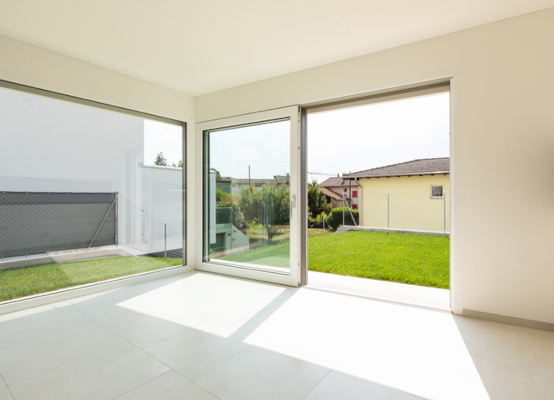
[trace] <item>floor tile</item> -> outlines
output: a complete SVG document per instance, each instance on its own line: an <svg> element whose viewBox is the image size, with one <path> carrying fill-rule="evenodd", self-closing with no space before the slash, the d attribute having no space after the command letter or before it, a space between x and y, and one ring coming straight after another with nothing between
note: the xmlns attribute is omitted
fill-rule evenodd
<svg viewBox="0 0 554 400"><path fill-rule="evenodd" d="M169 371L162 375L157 377L117 398L117 400L152 400L156 399L171 400L216 400L218 399L194 383L173 371Z"/></svg>
<svg viewBox="0 0 554 400"><path fill-rule="evenodd" d="M4 382L1 376L0 377L0 400L13 400L13 398L7 386Z"/></svg>
<svg viewBox="0 0 554 400"><path fill-rule="evenodd" d="M354 398L364 392L399 400L423 398L436 399L554 399L554 333L455 316L448 314L302 288L297 289L211 274L194 272L32 309L0 316L0 368L15 399L130 398L280 398ZM0 400L12 398L0 378Z"/></svg>
<svg viewBox="0 0 554 400"><path fill-rule="evenodd" d="M105 304L83 310L89 315L134 344L140 347L148 346L193 327L199 327L206 318L202 313L156 296L145 295L115 304Z"/></svg>
<svg viewBox="0 0 554 400"><path fill-rule="evenodd" d="M222 400L245 399L261 399L265 400L278 399L302 399L330 370L324 367L303 361L265 349L251 347L218 367L195 380L197 384L206 389Z"/></svg>
<svg viewBox="0 0 554 400"><path fill-rule="evenodd" d="M236 326L240 327L256 317L266 309L272 302L271 300L251 294L238 292L234 293L230 292L221 295L219 298L199 304L195 308L196 310Z"/></svg>
<svg viewBox="0 0 554 400"><path fill-rule="evenodd" d="M0 350L0 371L8 386L38 374L79 359L88 355L122 343L124 339L93 320L84 323L78 327L54 333L44 337Z"/></svg>
<svg viewBox="0 0 554 400"><path fill-rule="evenodd" d="M494 400L524 400L528 399L539 400L550 400L554 399L554 379L529 372L528 370L509 366L497 365L495 372L491 397Z"/></svg>
<svg viewBox="0 0 554 400"><path fill-rule="evenodd" d="M468 351L474 356L481 358L490 360L501 364L519 368L526 368L532 370L533 362L531 355L531 344L529 334L525 328L515 329L516 327L508 327L502 324L478 320L462 319L464 320L457 319L456 322Z"/></svg>
<svg viewBox="0 0 554 400"><path fill-rule="evenodd" d="M249 332L233 327L226 323L213 321L213 328L215 332L232 331L228 336L222 336L218 334L208 332L209 329L203 330L191 329L145 348L148 353L160 360L187 378L193 380L247 349L250 345L244 342Z"/></svg>
<svg viewBox="0 0 554 400"><path fill-rule="evenodd" d="M335 371L331 371L326 377L319 382L317 386L310 391L304 400L333 400L337 399L362 400L370 399L375 400L406 399L411 399L415 400L420 398L393 388L382 385L350 375Z"/></svg>
<svg viewBox="0 0 554 400"><path fill-rule="evenodd" d="M37 399L46 400L53 399L57 400L88 399L112 399L129 391L167 372L169 368L131 344L125 343L94 354L58 368L49 371L11 386L12 393L17 400L33 400Z"/></svg>
<svg viewBox="0 0 554 400"><path fill-rule="evenodd" d="M58 331L62 331L76 327L92 319L74 307L66 307L59 309L52 308L44 308L40 307L40 311L23 313L19 312L6 315L9 319L0 322L0 349L23 343L43 337Z"/></svg>
<svg viewBox="0 0 554 400"><path fill-rule="evenodd" d="M134 286L128 286L122 288L101 292L69 300L76 308L83 309L109 303L116 303L130 299L145 293L144 291Z"/></svg>

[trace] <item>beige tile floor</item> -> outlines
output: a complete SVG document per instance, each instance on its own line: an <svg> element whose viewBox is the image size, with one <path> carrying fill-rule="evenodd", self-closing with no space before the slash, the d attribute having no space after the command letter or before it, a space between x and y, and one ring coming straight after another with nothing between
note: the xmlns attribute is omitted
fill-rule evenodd
<svg viewBox="0 0 554 400"><path fill-rule="evenodd" d="M507 399L554 399L554 333L453 316L445 313L308 289L295 289L203 273L191 273L19 312L0 316L0 399L259 399Z"/></svg>

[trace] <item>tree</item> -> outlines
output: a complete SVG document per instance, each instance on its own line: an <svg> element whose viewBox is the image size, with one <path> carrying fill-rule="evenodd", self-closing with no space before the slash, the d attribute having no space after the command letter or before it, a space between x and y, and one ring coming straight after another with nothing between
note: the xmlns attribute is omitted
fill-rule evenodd
<svg viewBox="0 0 554 400"><path fill-rule="evenodd" d="M239 229L243 229L246 228L246 221L240 209L237 197L231 194L216 188L216 224L225 223L230 223Z"/></svg>
<svg viewBox="0 0 554 400"><path fill-rule="evenodd" d="M181 158L178 163L179 164L172 163L173 168L174 167L181 168L183 167L183 165Z"/></svg>
<svg viewBox="0 0 554 400"><path fill-rule="evenodd" d="M312 218L315 218L324 211L329 212L330 208L330 204L326 202L326 197L323 192L319 188L318 183L314 180L308 184L308 210Z"/></svg>
<svg viewBox="0 0 554 400"><path fill-rule="evenodd" d="M156 165L163 166L167 166L167 161L163 154L163 152L159 152L156 157L154 164Z"/></svg>
<svg viewBox="0 0 554 400"><path fill-rule="evenodd" d="M255 190L253 186L244 186L241 191L241 195L239 201L240 208L248 224L255 220L265 228L268 236L268 242L272 242L273 237L281 225L286 225L290 223L290 195L286 185L277 186L277 183L263 185L260 190Z"/></svg>

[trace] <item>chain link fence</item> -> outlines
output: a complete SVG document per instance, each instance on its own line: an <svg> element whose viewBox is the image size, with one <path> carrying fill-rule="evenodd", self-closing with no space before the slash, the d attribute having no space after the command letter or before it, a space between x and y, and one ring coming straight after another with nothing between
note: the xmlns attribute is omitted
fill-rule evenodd
<svg viewBox="0 0 554 400"><path fill-rule="evenodd" d="M423 193L363 193L362 211L362 220L361 225L365 227L436 232L450 233L450 196L444 191L442 197L430 197L430 195Z"/></svg>
<svg viewBox="0 0 554 400"><path fill-rule="evenodd" d="M176 258L183 258L183 237L182 230L172 229L164 222L160 221L118 193L74 193L22 192L0 192L0 260L23 258L35 255L41 255L110 246L119 246L134 255L147 255Z"/></svg>
<svg viewBox="0 0 554 400"><path fill-rule="evenodd" d="M58 193L36 192L0 192L0 258L13 257L41 254L49 252L117 244L117 193Z"/></svg>

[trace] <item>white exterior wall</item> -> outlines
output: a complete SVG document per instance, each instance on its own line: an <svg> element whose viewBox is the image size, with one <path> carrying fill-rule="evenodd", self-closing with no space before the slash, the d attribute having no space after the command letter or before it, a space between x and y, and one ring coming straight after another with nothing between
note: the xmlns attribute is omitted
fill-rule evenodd
<svg viewBox="0 0 554 400"><path fill-rule="evenodd" d="M554 72L554 9L549 9L392 49L197 97L195 102L197 120L201 121L297 104L306 104L452 76L452 119L451 156L452 214L451 257L454 312L461 313L465 309L554 323L553 257L554 225L554 181L551 174L554 169Z"/></svg>
<svg viewBox="0 0 554 400"><path fill-rule="evenodd" d="M163 224L167 222L167 228L178 235L182 234L182 169L144 166L144 121L140 118L93 108L0 88L0 138L3 144L0 148L0 191L50 192L119 192L119 244L137 245L144 240L143 224L140 209L150 216L148 227L152 230L154 223L157 235L148 235L148 242L139 246L143 251L150 252L153 240L163 239ZM172 248L181 248L175 245L183 241L172 237ZM163 242L156 247L163 249ZM129 215L133 215L133 221L129 221ZM127 221L121 217L127 214Z"/></svg>

